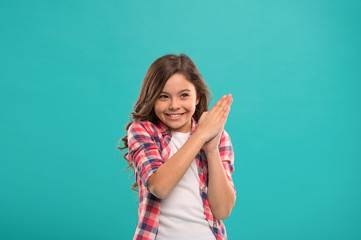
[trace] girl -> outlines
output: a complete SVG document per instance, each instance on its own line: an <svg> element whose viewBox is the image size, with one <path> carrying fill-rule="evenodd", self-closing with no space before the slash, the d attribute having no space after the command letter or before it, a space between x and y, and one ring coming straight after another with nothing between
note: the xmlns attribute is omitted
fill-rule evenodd
<svg viewBox="0 0 361 240"><path fill-rule="evenodd" d="M159 58L151 64L144 79L138 99L131 114L131 122L126 125L127 135L123 138L124 146L120 150L128 148L128 152L124 156L130 167L134 168L136 182L132 185L132 189L138 187L139 192L138 223L135 234L133 239L156 239L160 240L169 239L195 239L200 240L219 239L227 239L226 231L222 220L229 216L235 203L236 193L231 175L234 169L233 165L234 161L233 150L229 135L223 130L233 100L231 95L223 96L208 112L209 93L200 73L190 58L183 54L177 55L170 54Z"/></svg>

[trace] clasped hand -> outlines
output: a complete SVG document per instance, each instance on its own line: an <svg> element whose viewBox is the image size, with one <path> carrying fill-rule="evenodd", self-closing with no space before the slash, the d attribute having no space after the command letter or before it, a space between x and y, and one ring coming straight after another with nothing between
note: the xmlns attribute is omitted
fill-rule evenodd
<svg viewBox="0 0 361 240"><path fill-rule="evenodd" d="M212 109L208 111L203 113L200 118L198 123L199 123L197 130L201 133L201 135L205 141L203 148L205 152L209 152L218 151L218 147L219 141L229 113L230 111L230 107L233 101L232 95L228 94L221 97L217 102L212 108Z"/></svg>

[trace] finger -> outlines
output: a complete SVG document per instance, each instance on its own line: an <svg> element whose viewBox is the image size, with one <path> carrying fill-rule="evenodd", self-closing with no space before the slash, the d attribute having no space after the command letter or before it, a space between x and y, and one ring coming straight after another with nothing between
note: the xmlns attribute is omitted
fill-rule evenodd
<svg viewBox="0 0 361 240"><path fill-rule="evenodd" d="M228 100L228 104L230 107L233 102L233 99L231 94Z"/></svg>
<svg viewBox="0 0 361 240"><path fill-rule="evenodd" d="M233 98L230 98L227 106L223 112L223 117L226 118L227 118L230 111L231 105L233 101Z"/></svg>
<svg viewBox="0 0 361 240"><path fill-rule="evenodd" d="M211 110L212 110L212 115L214 118L214 122L225 121L221 119L225 118L223 116L227 110L227 106L228 106L229 97L228 95L224 95Z"/></svg>
<svg viewBox="0 0 361 240"><path fill-rule="evenodd" d="M230 106L233 100L231 94L226 95L222 96L220 100L215 104L211 110L212 114L216 119L220 120L227 111L228 106Z"/></svg>
<svg viewBox="0 0 361 240"><path fill-rule="evenodd" d="M229 95L226 95L222 102L220 103L219 107L222 111L227 105L229 100Z"/></svg>
<svg viewBox="0 0 361 240"><path fill-rule="evenodd" d="M232 103L233 99L232 94L228 94L227 97L227 103L230 105Z"/></svg>
<svg viewBox="0 0 361 240"><path fill-rule="evenodd" d="M226 99L226 95L223 95L216 103L213 107L212 109L215 108L217 108L221 106L222 104Z"/></svg>
<svg viewBox="0 0 361 240"><path fill-rule="evenodd" d="M221 107L221 111L223 112L227 111L227 109L231 104L233 100L232 97L231 93L230 95L229 93L226 97L225 101Z"/></svg>
<svg viewBox="0 0 361 240"><path fill-rule="evenodd" d="M223 95L216 103L211 109L210 112L215 112L219 111L219 110L221 107L223 103L226 99L227 98L226 95Z"/></svg>
<svg viewBox="0 0 361 240"><path fill-rule="evenodd" d="M228 118L229 113L231 108L229 105L226 110L225 112L224 110L223 118Z"/></svg>

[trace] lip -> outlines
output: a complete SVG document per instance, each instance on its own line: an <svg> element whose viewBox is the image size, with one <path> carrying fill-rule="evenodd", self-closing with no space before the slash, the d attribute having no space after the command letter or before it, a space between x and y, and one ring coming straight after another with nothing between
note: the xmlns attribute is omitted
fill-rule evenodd
<svg viewBox="0 0 361 240"><path fill-rule="evenodd" d="M178 120L182 118L185 113L174 113L170 114L165 114L167 118L167 119L172 120ZM174 115L178 115L179 116L174 116Z"/></svg>

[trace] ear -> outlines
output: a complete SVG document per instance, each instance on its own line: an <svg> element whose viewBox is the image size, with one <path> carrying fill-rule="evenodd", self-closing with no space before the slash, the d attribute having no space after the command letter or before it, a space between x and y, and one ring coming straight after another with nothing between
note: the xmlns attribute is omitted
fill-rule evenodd
<svg viewBox="0 0 361 240"><path fill-rule="evenodd" d="M196 100L196 104L197 106L200 100L200 98L198 96Z"/></svg>

